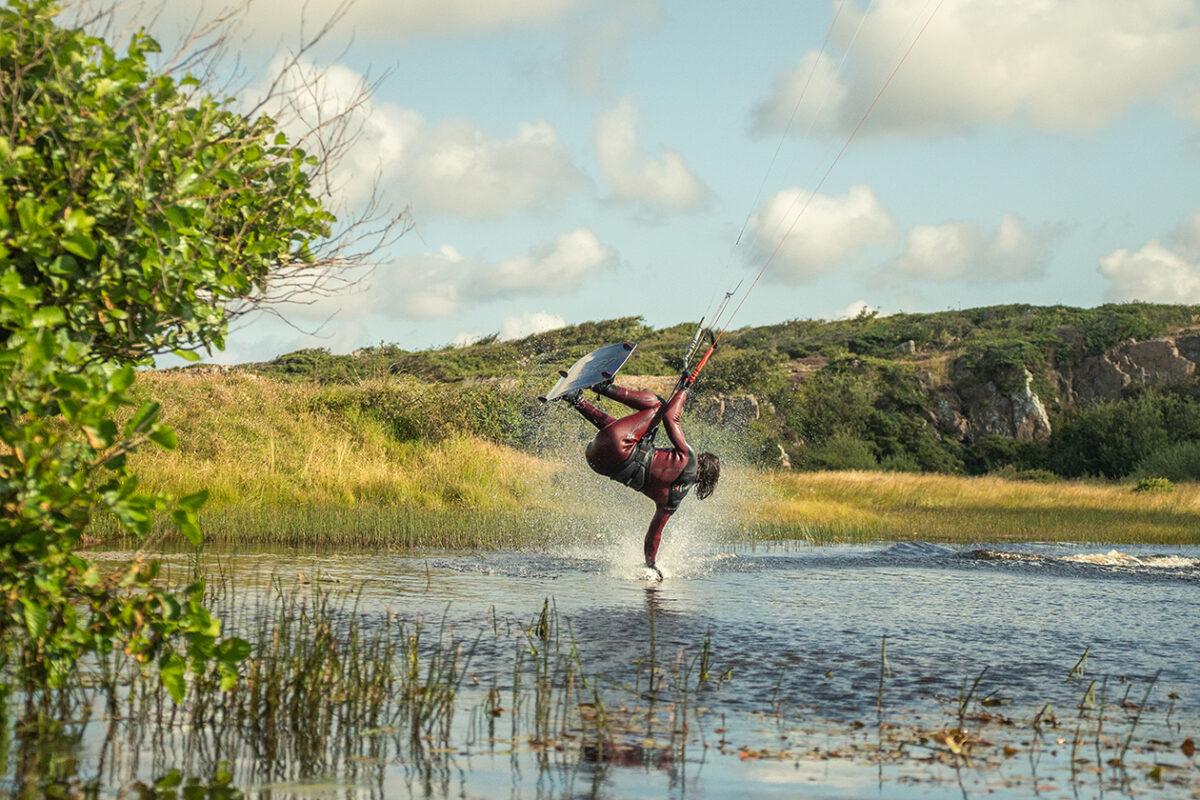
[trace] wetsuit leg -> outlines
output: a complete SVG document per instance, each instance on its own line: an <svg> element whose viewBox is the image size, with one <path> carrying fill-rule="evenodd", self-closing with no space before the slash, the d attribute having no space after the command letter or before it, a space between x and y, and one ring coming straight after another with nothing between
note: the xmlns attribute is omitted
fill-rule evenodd
<svg viewBox="0 0 1200 800"><path fill-rule="evenodd" d="M576 402L574 406L585 419L599 429L603 429L617 420L617 419L585 400L581 399Z"/></svg>
<svg viewBox="0 0 1200 800"><path fill-rule="evenodd" d="M609 383L596 389L597 393L621 403L636 410L643 410L652 408L657 409L662 402L660 398L652 392L632 389Z"/></svg>

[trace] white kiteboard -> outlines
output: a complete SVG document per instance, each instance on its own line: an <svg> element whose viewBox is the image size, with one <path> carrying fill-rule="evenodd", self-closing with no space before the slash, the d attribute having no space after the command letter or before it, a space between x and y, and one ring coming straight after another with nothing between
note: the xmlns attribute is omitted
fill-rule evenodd
<svg viewBox="0 0 1200 800"><path fill-rule="evenodd" d="M636 344L628 342L621 342L602 347L580 358L570 369L560 373L561 377L551 390L541 400L550 401L577 389L587 388L613 378L635 350Z"/></svg>

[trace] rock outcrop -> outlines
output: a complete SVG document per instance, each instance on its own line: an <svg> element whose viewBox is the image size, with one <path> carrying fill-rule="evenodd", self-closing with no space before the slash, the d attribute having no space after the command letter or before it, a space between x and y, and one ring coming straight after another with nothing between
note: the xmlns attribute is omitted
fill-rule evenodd
<svg viewBox="0 0 1200 800"><path fill-rule="evenodd" d="M718 424L730 422L743 423L759 419L763 410L757 397L751 394L737 395L729 395L719 392L707 397L705 402L700 411L700 415L704 420L713 424Z"/></svg>
<svg viewBox="0 0 1200 800"><path fill-rule="evenodd" d="M1162 338L1143 341L1129 340L1099 355L1086 358L1066 376L1068 380L1060 382L1060 386L1067 390L1063 399L1067 405L1118 399L1126 387L1133 383L1147 383L1176 384L1194 375L1200 356L1200 336L1192 335L1177 339Z"/></svg>
<svg viewBox="0 0 1200 800"><path fill-rule="evenodd" d="M949 381L940 385L923 378L922 384L930 394L930 406L925 416L942 434L965 442L988 434L1044 443L1049 441L1052 431L1045 403L1033 388L1033 376L1027 369L1008 377L985 380L973 374L963 358L951 364ZM1160 338L1142 341L1128 340L1100 354L1087 357L1076 364L1052 372L1046 377L1058 393L1057 402L1064 407L1118 399L1131 384L1176 385L1195 377L1200 359L1200 335L1191 334L1178 338Z"/></svg>
<svg viewBox="0 0 1200 800"><path fill-rule="evenodd" d="M993 380L975 382L966 368L960 365L955 369L963 383L957 394L962 399L956 408L954 401L943 397L938 399L938 427L945 433L950 433L960 440L965 441L988 435L996 435L1028 441L1048 442L1052 433L1051 426L1044 404L1032 388L1033 375L1023 368L1014 381L1016 388L1002 388Z"/></svg>

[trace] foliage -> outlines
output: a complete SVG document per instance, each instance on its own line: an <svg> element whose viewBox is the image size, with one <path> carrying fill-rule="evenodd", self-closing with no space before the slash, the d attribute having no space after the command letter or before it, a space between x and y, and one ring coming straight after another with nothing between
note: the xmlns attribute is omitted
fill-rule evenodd
<svg viewBox="0 0 1200 800"><path fill-rule="evenodd" d="M1200 403L1178 393L1145 388L1124 399L1075 408L1065 415L1058 425L1048 454L1049 466L1057 473L1068 477L1101 476L1114 479L1132 474L1141 462L1177 443L1200 441Z"/></svg>
<svg viewBox="0 0 1200 800"><path fill-rule="evenodd" d="M1047 449L1035 442L1000 436L992 434L980 438L974 443L967 461L967 470L973 474L994 473L1006 469L1014 473L1044 469L1047 462Z"/></svg>
<svg viewBox="0 0 1200 800"><path fill-rule="evenodd" d="M19 649L24 677L36 683L60 684L82 655L123 651L145 665L157 663L164 684L176 699L183 693L185 669L200 671L214 658L227 685L247 647L239 639L220 640L220 624L202 604L203 586L197 582L176 593L159 587L156 563L139 561L106 576L76 552L84 526L97 514L109 514L131 534L146 536L155 513L168 508L168 497L142 492L126 466L127 455L146 443L174 449L176 435L159 421L159 404L147 400L129 414L134 368L159 353L221 347L227 322L225 301L262 293L275 273L310 259L310 243L327 234L332 220L309 191L305 170L313 163L286 141L269 118L247 119L201 91L197 80L154 73L148 62L159 46L142 32L133 34L123 55L86 31L59 26L56 7L46 0L15 0L0 10L0 257L0 376L4 389L0 434L6 446L0 460L0 633L6 647ZM201 491L179 499L169 513L182 534L199 543L198 512L206 497Z"/></svg>
<svg viewBox="0 0 1200 800"><path fill-rule="evenodd" d="M873 446L868 442L845 433L839 432L819 443L803 450L800 455L793 463L796 468L815 470L873 470L879 467Z"/></svg>
<svg viewBox="0 0 1200 800"><path fill-rule="evenodd" d="M1174 484L1168 479L1164 477L1148 477L1140 479L1134 487L1133 491L1139 493L1172 493L1175 489Z"/></svg>
<svg viewBox="0 0 1200 800"><path fill-rule="evenodd" d="M716 350L702 373L705 389L711 391L734 392L753 392L765 395L773 394L782 388L784 380L783 368L768 351L730 348Z"/></svg>
<svg viewBox="0 0 1200 800"><path fill-rule="evenodd" d="M1133 471L1134 476L1149 477L1160 476L1175 481L1200 481L1200 441L1193 440L1177 442L1147 454L1138 462Z"/></svg>

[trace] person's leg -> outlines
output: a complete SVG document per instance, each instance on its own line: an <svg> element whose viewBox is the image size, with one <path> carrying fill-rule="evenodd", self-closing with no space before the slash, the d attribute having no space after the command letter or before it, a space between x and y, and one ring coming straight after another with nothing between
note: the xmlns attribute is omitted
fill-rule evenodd
<svg viewBox="0 0 1200 800"><path fill-rule="evenodd" d="M602 427L586 450L588 462L593 469L602 474L611 475L620 470L645 436L656 415L656 409L651 408L640 411L615 420ZM580 412L586 416L587 412L581 408Z"/></svg>
<svg viewBox="0 0 1200 800"><path fill-rule="evenodd" d="M598 429L603 429L617 420L617 418L613 417L589 402L581 398L576 400L573 404L576 409L584 418Z"/></svg>
<svg viewBox="0 0 1200 800"><path fill-rule="evenodd" d="M617 401L635 410L656 409L661 405L661 399L653 392L631 389L608 383L600 384L592 388L596 393Z"/></svg>

